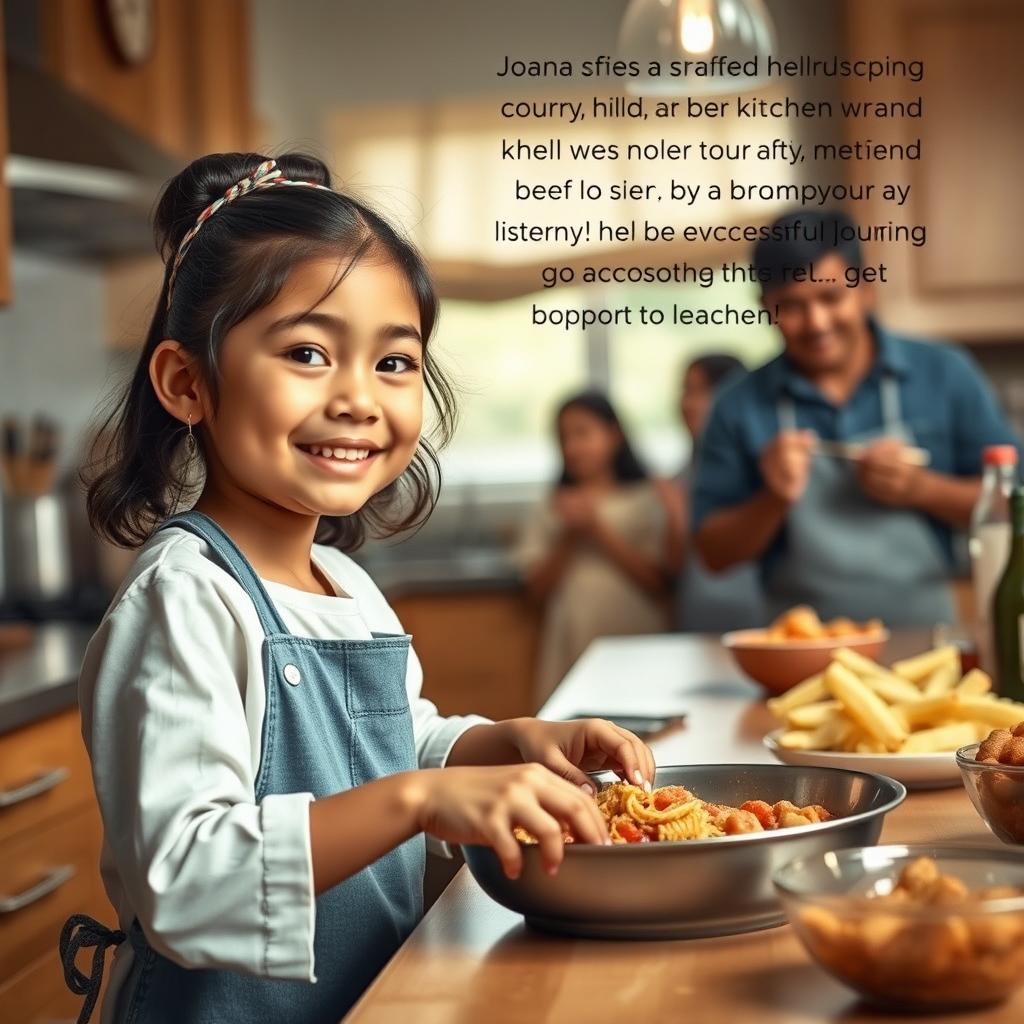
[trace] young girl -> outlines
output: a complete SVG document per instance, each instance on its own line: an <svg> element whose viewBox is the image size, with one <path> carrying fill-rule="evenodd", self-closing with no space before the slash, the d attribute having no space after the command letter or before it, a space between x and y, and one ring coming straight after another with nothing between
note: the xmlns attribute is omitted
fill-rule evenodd
<svg viewBox="0 0 1024 1024"><path fill-rule="evenodd" d="M103 1022L335 1024L418 921L426 833L447 842L491 844L511 877L522 866L514 825L538 835L545 868L558 869L564 824L586 843L606 840L584 771L604 767L649 784L654 770L650 752L636 737L607 723L443 718L420 696L421 670L397 617L367 575L345 555L369 533L394 534L427 516L434 501L436 458L421 433L424 394L434 403L444 440L453 420L452 392L430 357L437 301L420 254L373 211L333 188L323 163L301 155L214 154L196 161L168 184L156 211L156 233L166 264L165 284L133 380L112 419L107 463L88 493L92 524L113 542L143 547L90 644L79 681L84 730L106 834L101 869L121 927L113 932L84 917L68 921L61 942L68 982L86 997L82 1021L96 1002L105 947L119 943L103 1005ZM91 976L75 968L75 953L94 946ZM175 515L196 489L193 509Z"/></svg>
<svg viewBox="0 0 1024 1024"><path fill-rule="evenodd" d="M556 421L564 467L553 495L534 510L524 529L518 555L529 589L546 604L538 668L537 703L543 702L590 642L601 635L655 633L668 628L668 587L678 556L683 531L681 499L675 487L650 478L629 442L613 407L603 393L583 392L563 402Z"/></svg>

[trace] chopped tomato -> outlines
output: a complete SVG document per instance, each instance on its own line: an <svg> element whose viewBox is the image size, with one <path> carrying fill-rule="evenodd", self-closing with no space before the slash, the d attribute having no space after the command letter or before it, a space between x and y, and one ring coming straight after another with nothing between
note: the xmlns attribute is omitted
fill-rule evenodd
<svg viewBox="0 0 1024 1024"><path fill-rule="evenodd" d="M629 843L637 843L650 841L644 832L634 824L628 821L620 821L615 826L619 837Z"/></svg>
<svg viewBox="0 0 1024 1024"><path fill-rule="evenodd" d="M660 811L665 810L675 804L686 802L692 799L692 795L684 788L680 786L666 786L660 788L653 793L653 801L655 809Z"/></svg>

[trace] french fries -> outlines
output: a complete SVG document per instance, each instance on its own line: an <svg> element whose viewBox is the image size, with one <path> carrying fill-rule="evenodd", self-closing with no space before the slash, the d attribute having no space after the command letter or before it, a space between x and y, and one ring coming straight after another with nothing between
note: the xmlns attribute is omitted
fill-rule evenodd
<svg viewBox="0 0 1024 1024"><path fill-rule="evenodd" d="M857 675L837 660L830 666L825 675L825 684L832 696L843 705L843 713L858 724L866 734L886 748L893 751L898 750L909 736L907 730L892 713L887 703L863 683Z"/></svg>
<svg viewBox="0 0 1024 1024"><path fill-rule="evenodd" d="M896 662L892 665L892 672L918 684L944 663L959 663L959 654L957 648L953 645L945 645L909 659Z"/></svg>
<svg viewBox="0 0 1024 1024"><path fill-rule="evenodd" d="M1024 719L1024 704L998 698L992 691L992 680L976 668L961 677L958 648L948 645L885 667L846 648L837 649L827 671L804 681L766 704L785 727L778 739L779 746L796 750L822 750L901 755L949 752L985 737L992 728L1012 728Z"/></svg>

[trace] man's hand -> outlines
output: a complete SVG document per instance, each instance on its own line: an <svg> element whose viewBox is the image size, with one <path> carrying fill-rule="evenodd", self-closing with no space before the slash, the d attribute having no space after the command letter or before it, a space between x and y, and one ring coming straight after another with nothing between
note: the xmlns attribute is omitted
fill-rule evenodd
<svg viewBox="0 0 1024 1024"><path fill-rule="evenodd" d="M761 452L760 469L767 488L777 497L788 504L793 504L802 497L809 477L815 436L811 430L787 430L779 433Z"/></svg>
<svg viewBox="0 0 1024 1024"><path fill-rule="evenodd" d="M883 504L896 507L907 507L916 503L925 470L904 457L908 446L896 438L882 438L866 447L857 462L857 473L862 488L867 495Z"/></svg>

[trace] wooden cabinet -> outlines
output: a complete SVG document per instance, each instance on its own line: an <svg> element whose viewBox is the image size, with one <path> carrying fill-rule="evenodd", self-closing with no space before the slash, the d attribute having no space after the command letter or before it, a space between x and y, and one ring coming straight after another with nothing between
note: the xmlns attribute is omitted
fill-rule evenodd
<svg viewBox="0 0 1024 1024"><path fill-rule="evenodd" d="M134 7L151 9L153 21L153 47L139 63L129 63L119 55L105 12L106 0L41 0L39 7L43 55L49 70L94 103L167 152L188 159L209 151L234 151L250 149L252 130L249 81L247 0L145 0Z"/></svg>
<svg viewBox="0 0 1024 1024"><path fill-rule="evenodd" d="M406 631L412 635L412 642L424 669L423 695L435 703L444 715L475 713L497 719L533 714L536 709L533 695L539 616L519 589L451 593L437 592L394 597L390 599Z"/></svg>
<svg viewBox="0 0 1024 1024"><path fill-rule="evenodd" d="M0 737L0 894L0 1005L3 1019L29 1024L76 1018L82 999L67 991L57 951L60 928L71 913L85 912L112 926L116 917L105 896L99 872L101 822L94 798L88 761L81 738L77 709L73 709Z"/></svg>
<svg viewBox="0 0 1024 1024"><path fill-rule="evenodd" d="M913 192L903 208L889 202L857 203L852 211L864 222L927 225L927 243L917 248L902 244L867 244L868 261L887 263L891 282L879 287L879 309L888 325L909 331L970 341L1024 338L1024 262L1020 257L1017 226L1024 221L1024 191L1020 186L1020 168L1024 161L1024 134L1020 129L1020 97L1024 95L1024 62L1019 57L1024 38L1024 6L1015 0L890 0L870 3L854 0L847 3L848 53L854 57L918 59L924 62L924 78L918 83L898 79L872 83L848 79L847 98L861 100L922 97L922 119L847 119L848 142L869 137L875 142L906 144L921 139L921 160L885 166L875 161L849 162L849 173L854 183L909 181Z"/></svg>
<svg viewBox="0 0 1024 1024"><path fill-rule="evenodd" d="M10 197L5 178L5 169L7 150L5 68L4 25L2 15L2 0L0 0L0 307L11 301L11 281L10 277L11 245Z"/></svg>

